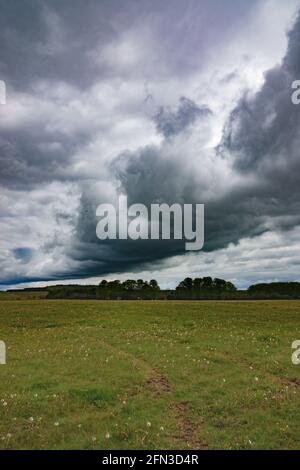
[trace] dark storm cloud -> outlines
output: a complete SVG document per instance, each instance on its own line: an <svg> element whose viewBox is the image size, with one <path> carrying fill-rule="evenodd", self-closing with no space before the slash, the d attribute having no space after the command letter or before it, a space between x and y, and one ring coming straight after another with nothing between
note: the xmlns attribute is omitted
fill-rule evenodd
<svg viewBox="0 0 300 470"><path fill-rule="evenodd" d="M87 190L81 199L75 237L67 250L67 252L71 259L78 263L80 267L80 272L69 272L67 277L81 277L96 276L100 274L118 273L130 270L132 271L139 270L141 266L154 261L163 259L177 254L184 251L185 241L179 241L141 240L135 241L129 240L111 240L101 241L97 238L95 229L97 222L96 211L99 201ZM132 204L130 191L128 194L128 205ZM154 194L149 194L150 198Z"/></svg>
<svg viewBox="0 0 300 470"><path fill-rule="evenodd" d="M190 203L196 200L196 194L197 180L189 170L185 170L182 160L164 156L164 148L159 146L148 146L136 152L124 151L111 165L111 174L121 192L127 195L129 205L139 202L145 204L149 210L152 203ZM176 255L185 251L185 241L156 241L152 240L142 241L120 240L100 242L96 237L95 228L97 221L95 215L98 202L90 193L81 199L80 212L76 233L76 242L70 247L70 256L80 262L90 275L105 274L112 272L121 272L128 269L135 270L148 263ZM156 125L167 141L189 130L189 127L197 121L206 120L212 116L211 111L205 106L198 106L189 99L182 97L177 108L174 112L162 109L154 118Z"/></svg>
<svg viewBox="0 0 300 470"><path fill-rule="evenodd" d="M46 182L50 182L54 180L70 180L72 176L70 171L71 159L74 154L87 140L87 136L84 135L68 136L61 132L47 132L44 127L37 124L35 127L25 127L17 132L9 131L2 131L0 134L0 184L4 187L15 189L29 189Z"/></svg>
<svg viewBox="0 0 300 470"><path fill-rule="evenodd" d="M292 181L296 179L291 170L291 165L297 167L300 163L299 153L300 121L300 115L299 108L293 104L291 99L292 91L292 83L300 77L300 14L299 14L292 29L288 35L288 50L281 64L266 73L265 82L261 90L254 97L245 95L233 112L225 129L223 143L224 149L229 151L235 157L235 167L242 172L256 172L258 176L263 175L268 185L267 176L282 178L282 183L289 174Z"/></svg>
<svg viewBox="0 0 300 470"><path fill-rule="evenodd" d="M212 0L178 2L171 0L162 1L70 0L18 0L0 1L0 78L6 80L8 91L17 103L25 97L25 118L18 119L18 106L10 112L17 116L15 126L9 121L0 127L0 184L5 190L28 191L28 204L31 205L30 192L35 188L44 188L52 182L77 183L80 196L79 214L61 214L57 209L53 217L56 223L62 219L70 220L73 230L67 243L56 235L45 239L40 247L27 247L26 240L12 249L12 257L23 265L30 263L40 249L41 255L36 264L57 257L55 247L65 247L66 264L58 266L48 277L52 279L83 277L138 269L142 266L184 252L184 242L100 241L96 238L96 206L108 198L103 180L108 174L109 182L128 195L129 203L206 203L206 250L211 251L246 237L256 235L271 227L291 228L298 223L299 206L296 189L299 184L299 111L290 102L291 82L299 78L300 20L289 35L289 48L283 63L266 75L266 82L261 91L252 98L245 96L233 112L225 130L222 144L209 162L201 153L201 139L206 130L200 126L214 117L209 108L185 97L185 90L180 90L178 104L171 108L158 102L153 119L147 126L160 134L161 143L127 146L126 139L114 131L117 122L122 127L124 115L136 112L136 82L152 83L158 88L161 83L187 77L195 71L201 71L211 51L230 38L231 33L243 26L259 2ZM215 168L226 158L232 161L232 170L241 176L241 182L221 190L213 177L205 178L206 165ZM105 106L114 101L114 92L109 95L106 86L116 80L115 95L123 86L127 90L133 82L130 98L121 101L107 118ZM194 142L189 140L194 133L200 138L198 157L185 150L184 144L193 146ZM90 162L88 153L94 145L104 142L108 135L109 144L100 146L99 155ZM124 146L116 152L111 149L118 137ZM239 72L232 72L224 78L225 82L234 81ZM93 106L100 89L104 90L102 99ZM196 172L192 161L196 158L201 171ZM81 169L85 163L90 163L90 171ZM33 274L32 280L46 277ZM90 190L97 184L100 192ZM20 279L31 279L25 274ZM210 186L215 187L212 196ZM93 89L99 83L99 90Z"/></svg>
<svg viewBox="0 0 300 470"><path fill-rule="evenodd" d="M32 250L29 248L24 247L20 247L15 249L14 252L15 257L23 263L26 263L30 261L32 254Z"/></svg>
<svg viewBox="0 0 300 470"><path fill-rule="evenodd" d="M144 25L146 29L150 29L153 38L159 37L159 46L155 54L135 64L135 75L141 75L145 81L153 74L161 73L159 62L164 64L164 74L185 74L192 68L198 66L202 53L219 38L219 30L224 35L229 28L226 16L234 22L239 22L249 9L239 0L232 1L227 7L225 15L215 15L223 2L216 0L213 6L207 1L200 3L191 0L183 3L168 1L141 2L134 0L123 2L108 0L85 2L81 0L48 1L36 0L10 1L0 0L0 41L1 45L0 76L6 81L9 94L13 88L16 92L29 93L37 100L33 105L38 113L42 104L37 99L45 94L45 87L56 89L60 82L73 86L78 95L105 77L121 77L129 71L118 68L118 63L114 64L113 49L108 51L111 60L98 60L106 46L113 46L126 32ZM25 119L21 126L0 130L0 172L1 184L18 189L56 179L63 180L73 174L72 158L77 151L92 138L95 129L77 128L71 132L64 132L62 122L61 129L53 129L52 123L55 113L60 113L60 105L31 122ZM184 98L175 114L170 114L163 106L157 116L157 127L162 132L172 134L178 132L182 126L188 126L198 114L207 112ZM189 52L193 45L197 48L197 56L191 61ZM146 43L142 47L147 47L148 38L140 33L138 39ZM45 82L43 91L36 87L36 83ZM180 48L173 49L180 36ZM60 97L51 95L47 99L54 101Z"/></svg>
<svg viewBox="0 0 300 470"><path fill-rule="evenodd" d="M184 158L175 160L163 158L162 151L156 147L140 149L136 154L124 154L116 162L116 173L122 189L128 195L131 202L139 201L148 204L152 201L191 203L201 202L206 204L205 250L214 250L239 241L243 237L256 236L270 229L291 229L300 223L300 203L299 198L300 176L300 109L291 102L291 83L300 76L299 60L300 52L300 15L289 35L289 44L287 53L281 65L268 72L262 89L252 97L245 96L234 110L226 126L222 144L217 150L219 158L233 158L233 167L243 176L247 174L255 176L230 189L220 197L204 199L201 195L202 189L196 177L186 169L186 162ZM172 134L174 115L170 120L170 130L164 133L168 136Z"/></svg>
<svg viewBox="0 0 300 470"><path fill-rule="evenodd" d="M116 73L116 69L104 62L97 68L95 62L90 60L90 52L98 45L102 48L120 38L122 34L133 27L149 26L153 35L160 38L159 49L157 55L167 68L176 73L184 73L196 66L203 57L208 46L217 43L220 35L225 36L230 33L231 29L236 23L241 22L254 7L257 0L248 5L242 0L231 0L224 9L223 0L203 1L188 0L183 2L153 0L151 1L127 0L123 2L116 0L47 0L0 0L0 41L1 45L0 76L8 81L9 86L19 90L30 89L33 80L44 78L48 80L64 80L83 89L95 82L99 76L110 76ZM148 69L155 74L159 64L156 57ZM189 53L191 49L197 50L197 58ZM147 38L139 37L147 48ZM145 64L141 64L143 73L145 74ZM136 74L141 72L136 68Z"/></svg>
<svg viewBox="0 0 300 470"><path fill-rule="evenodd" d="M0 20L1 55L0 64L0 75L5 77L10 85L19 90L30 89L33 80L44 77L48 80L64 80L83 87L91 83L95 78L91 73L91 69L88 65L87 54L96 41L109 39L112 35L113 31L108 22L101 19L101 9L113 15L108 1L94 1L84 2L76 0L66 0L62 2L54 0L47 1L39 0L13 0L9 1L4 0L0 2L1 15Z"/></svg>
<svg viewBox="0 0 300 470"><path fill-rule="evenodd" d="M122 192L127 194L129 203L141 202L150 207L151 203L166 203L170 205L174 203L187 204L205 203L205 243L204 250L210 251L224 247L229 243L238 242L241 237L258 235L265 230L263 222L266 215L265 210L268 202L261 202L260 197L264 199L270 195L261 192L260 196L251 188L247 189L239 187L222 197L210 198L205 198L203 194L211 182L199 181L191 169L187 167L182 159L164 158L160 149L153 147L148 147L134 154L123 154L115 163L115 173ZM144 242L145 252L148 258L152 254L153 260L170 256L168 242L161 242L161 248L158 253L156 246ZM179 253L183 253L185 248L183 243L174 243L172 252L173 256L175 247Z"/></svg>
<svg viewBox="0 0 300 470"><path fill-rule="evenodd" d="M292 104L291 98L293 81L300 77L300 15L298 15L293 28L288 35L288 50L281 64L273 69L266 73L264 84L259 92L253 96L249 95L244 96L232 113L224 132L224 136L220 151L232 155L234 167L244 176L251 177L255 176L255 183L241 190L235 199L238 203L243 205L240 213L242 222L246 217L250 221L258 224L267 218L269 228L290 229L300 224L300 202L299 198L300 176L300 108Z"/></svg>
<svg viewBox="0 0 300 470"><path fill-rule="evenodd" d="M300 77L300 16L299 14L295 24L288 36L289 40L287 53L281 65L268 72L265 77L265 83L259 92L253 96L244 96L232 114L225 130L221 152L228 152L234 159L234 167L243 175L256 175L256 184L252 191L257 195L259 211L263 215L277 217L278 226L286 226L286 220L290 217L288 226L299 223L300 204L299 199L300 175L300 108L291 102L292 88L292 83ZM248 189L246 194L250 194Z"/></svg>
<svg viewBox="0 0 300 470"><path fill-rule="evenodd" d="M191 191L196 183L190 173L186 174L182 162L171 158L163 158L162 151L159 147L151 146L139 150L135 153L127 152L123 153L112 165L112 169L119 184L121 191L127 195L130 205L138 201L148 205L154 202L165 202L169 204L176 202L182 203L191 199Z"/></svg>
<svg viewBox="0 0 300 470"><path fill-rule="evenodd" d="M170 137L179 133L183 130L187 128L197 120L201 116L206 116L212 112L205 106L200 107L196 105L193 101L185 97L181 97L179 105L177 111L173 112L163 107L161 107L155 118L157 129L160 132L166 137Z"/></svg>

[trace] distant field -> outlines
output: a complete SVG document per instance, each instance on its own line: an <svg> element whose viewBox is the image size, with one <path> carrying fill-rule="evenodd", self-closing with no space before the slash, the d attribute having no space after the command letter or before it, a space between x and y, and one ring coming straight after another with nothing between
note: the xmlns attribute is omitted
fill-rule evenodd
<svg viewBox="0 0 300 470"><path fill-rule="evenodd" d="M3 300L32 300L41 299L45 298L48 294L48 292L46 291L23 291L19 290L21 291L15 291L9 292L11 291L4 292L0 292L0 301Z"/></svg>
<svg viewBox="0 0 300 470"><path fill-rule="evenodd" d="M7 345L7 365L0 365L0 448L29 449L186 449L300 449L300 367L291 364L291 343L300 337L300 301L222 302L141 302L33 300L0 300L0 337Z"/></svg>

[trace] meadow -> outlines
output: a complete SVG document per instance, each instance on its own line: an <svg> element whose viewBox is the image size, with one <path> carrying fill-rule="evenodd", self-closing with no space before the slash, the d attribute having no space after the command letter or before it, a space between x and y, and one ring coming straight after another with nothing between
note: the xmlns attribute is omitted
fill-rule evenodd
<svg viewBox="0 0 300 470"><path fill-rule="evenodd" d="M173 301L96 301L31 299L16 300L3 294L0 299L0 340L5 341L7 348L7 365L0 365L0 449L275 449L300 449L300 366L294 366L291 361L291 343L300 337L300 301L187 302Z"/></svg>

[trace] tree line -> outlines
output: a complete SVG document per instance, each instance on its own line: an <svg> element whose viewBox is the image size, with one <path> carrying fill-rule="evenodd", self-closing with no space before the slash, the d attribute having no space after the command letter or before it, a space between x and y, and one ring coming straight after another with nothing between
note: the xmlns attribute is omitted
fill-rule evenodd
<svg viewBox="0 0 300 470"><path fill-rule="evenodd" d="M135 280L130 279L123 282L116 280L110 281L104 280L97 286L67 285L69 286L55 286L47 288L48 290L48 298L87 298L105 300L137 300L141 299L148 300L154 300L159 299L161 290L156 280L146 281L141 279Z"/></svg>
<svg viewBox="0 0 300 470"><path fill-rule="evenodd" d="M272 283L263 283L250 286L248 289L249 294L253 297L261 298L262 299L266 298L291 299L300 299L300 282L274 282Z"/></svg>
<svg viewBox="0 0 300 470"><path fill-rule="evenodd" d="M98 299L105 300L216 300L289 299L300 299L300 283L296 282L282 282L266 284L258 284L250 286L247 290L238 290L233 283L219 278L204 277L202 278L186 278L180 282L174 290L161 290L157 280L145 281L141 279L135 280L126 280L122 282L118 280L109 281L105 280L101 281L98 286L92 285L60 285L43 288L48 291L48 298Z"/></svg>
<svg viewBox="0 0 300 470"><path fill-rule="evenodd" d="M284 282L265 284L258 284L250 286L247 290L238 290L233 283L219 278L204 277L202 278L187 278L180 282L174 290L161 290L156 280L146 281L139 279L137 280L129 279L123 282L118 280L110 281L102 280L98 286L84 286L80 285L56 286L44 288L48 291L48 298L98 299L105 300L224 300L269 299L300 299L300 283L296 282Z"/></svg>

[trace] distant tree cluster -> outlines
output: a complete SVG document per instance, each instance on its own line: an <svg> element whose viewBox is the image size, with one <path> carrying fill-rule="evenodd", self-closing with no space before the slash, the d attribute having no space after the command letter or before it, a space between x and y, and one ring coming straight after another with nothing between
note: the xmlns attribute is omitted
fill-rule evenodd
<svg viewBox="0 0 300 470"><path fill-rule="evenodd" d="M214 299L229 298L236 297L237 290L233 283L218 278L204 277L202 278L187 278L180 282L176 289L175 293L175 297L179 299L205 299L216 298Z"/></svg>
<svg viewBox="0 0 300 470"><path fill-rule="evenodd" d="M197 278L193 279L191 278L187 278L180 282L180 283L176 288L176 290L206 290L232 291L236 291L236 287L232 283L218 278L204 277L202 278Z"/></svg>
<svg viewBox="0 0 300 470"><path fill-rule="evenodd" d="M160 294L160 289L156 280L146 281L140 280L127 280L123 282L118 280L110 281L104 280L97 286L84 286L80 285L58 286L50 287L49 290L48 298L72 298L81 299L83 298L109 300L136 300L138 299L153 300L158 298Z"/></svg>
<svg viewBox="0 0 300 470"><path fill-rule="evenodd" d="M116 289L120 289L128 291L134 291L147 290L151 289L158 290L160 289L156 280L146 281L145 281L141 279L137 280L127 280L123 282L119 281L120 280L108 281L104 280L99 284L99 288L104 289L110 289L114 290Z"/></svg>
<svg viewBox="0 0 300 470"><path fill-rule="evenodd" d="M96 286L74 285L58 285L54 286L48 286L48 294L47 298L54 299L96 299Z"/></svg>
<svg viewBox="0 0 300 470"><path fill-rule="evenodd" d="M97 297L104 299L138 299L157 299L159 296L160 288L156 280L146 281L141 279L137 280L127 280L123 282L118 280L110 281L102 280L97 289Z"/></svg>
<svg viewBox="0 0 300 470"><path fill-rule="evenodd" d="M269 299L270 298L277 299L275 298L282 299L300 299L300 282L275 282L273 283L265 283L249 286L248 291L249 295L253 298Z"/></svg>

